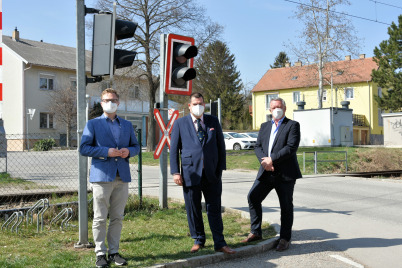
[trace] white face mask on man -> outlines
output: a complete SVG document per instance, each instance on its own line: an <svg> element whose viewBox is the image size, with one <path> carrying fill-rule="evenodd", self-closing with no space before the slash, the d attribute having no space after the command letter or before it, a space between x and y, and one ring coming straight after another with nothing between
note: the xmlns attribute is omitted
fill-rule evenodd
<svg viewBox="0 0 402 268"><path fill-rule="evenodd" d="M194 105L191 110L194 116L201 116L203 114L204 110L204 106L202 105Z"/></svg>
<svg viewBox="0 0 402 268"><path fill-rule="evenodd" d="M102 107L104 112L108 113L112 113L116 112L118 106L117 103L112 103L114 102L110 101L106 103L104 103Z"/></svg>
<svg viewBox="0 0 402 268"><path fill-rule="evenodd" d="M283 110L281 108L277 108L272 111L272 116L276 119L281 119L283 115Z"/></svg>

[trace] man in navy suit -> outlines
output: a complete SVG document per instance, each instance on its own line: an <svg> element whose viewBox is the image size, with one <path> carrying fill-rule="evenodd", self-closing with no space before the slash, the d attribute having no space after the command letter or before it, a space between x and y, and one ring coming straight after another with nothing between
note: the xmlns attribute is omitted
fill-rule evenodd
<svg viewBox="0 0 402 268"><path fill-rule="evenodd" d="M207 115L203 114L205 106L203 96L199 93L193 93L190 97L190 102L188 106L191 114L177 120L174 124L171 136L170 157L170 169L175 183L183 187L183 191L188 222L191 236L194 240L194 244L191 249L192 254L203 248L206 240L202 215L201 199L203 193L205 201L208 218L213 238L215 250L229 254L236 253L225 243L223 232L223 225L221 211L222 177L222 171L226 169L226 156L224 139L221 127L218 120L215 116Z"/></svg>
<svg viewBox="0 0 402 268"><path fill-rule="evenodd" d="M289 119L285 117L286 107L285 101L280 98L270 100L270 110L273 120L262 124L258 135L255 149L255 153L258 159L261 164L255 181L248 195L248 200L250 215L251 227L251 231L247 238L241 242L245 243L263 239L261 227L262 221L262 202L273 188L275 190L279 199L281 211L281 222L280 237L276 242L276 251L282 251L288 249L290 244L292 226L293 224L293 198L294 186L297 179L302 177L297 160L296 152L299 146L300 138L300 126L298 122Z"/></svg>
<svg viewBox="0 0 402 268"><path fill-rule="evenodd" d="M107 267L109 262L113 262L117 265L127 265L126 260L118 254L125 205L128 199L128 184L131 180L129 162L129 158L133 157L139 153L140 147L135 136L133 127L131 123L117 116L116 111L119 104L119 96L114 89L108 88L102 92L101 96L102 100L101 105L104 111L104 115L88 121L83 133L80 148L81 155L92 157L90 173L90 181L93 191L93 205L94 215L92 228L95 245L95 252L97 257L96 264L97 267ZM106 260L107 247L105 243L106 235L109 247L108 254L110 259ZM106 231L106 222L109 213L109 225L107 233Z"/></svg>

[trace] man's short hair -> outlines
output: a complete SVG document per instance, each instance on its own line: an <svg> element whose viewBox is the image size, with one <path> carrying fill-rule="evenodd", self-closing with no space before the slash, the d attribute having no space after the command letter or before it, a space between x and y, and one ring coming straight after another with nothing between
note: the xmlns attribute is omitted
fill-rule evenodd
<svg viewBox="0 0 402 268"><path fill-rule="evenodd" d="M115 94L118 100L119 98L119 94L112 88L109 88L105 89L103 92L102 90L101 97L102 100L103 96L104 95L110 93Z"/></svg>
<svg viewBox="0 0 402 268"><path fill-rule="evenodd" d="M202 98L202 99L204 103L204 98L202 94L201 93L195 92L196 93L192 93L190 96L190 102L191 104L191 100L193 97L199 99L197 98Z"/></svg>
<svg viewBox="0 0 402 268"><path fill-rule="evenodd" d="M286 105L285 101L281 98L277 97L279 98L272 98L270 101L270 105L272 101L281 101L283 106L286 107Z"/></svg>

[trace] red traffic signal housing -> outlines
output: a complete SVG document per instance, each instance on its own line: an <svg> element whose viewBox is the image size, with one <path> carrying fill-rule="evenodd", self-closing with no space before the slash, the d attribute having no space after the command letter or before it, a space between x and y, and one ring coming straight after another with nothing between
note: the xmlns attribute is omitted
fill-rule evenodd
<svg viewBox="0 0 402 268"><path fill-rule="evenodd" d="M173 34L168 34L167 40L165 78L165 94L187 95L191 95L192 91L192 81L196 76L196 72L193 67L194 63L194 57L198 55L198 50L194 43L194 38Z"/></svg>

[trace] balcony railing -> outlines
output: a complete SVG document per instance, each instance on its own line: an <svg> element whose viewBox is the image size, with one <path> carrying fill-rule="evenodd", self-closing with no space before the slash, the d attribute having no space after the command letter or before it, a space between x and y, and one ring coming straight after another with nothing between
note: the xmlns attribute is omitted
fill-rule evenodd
<svg viewBox="0 0 402 268"><path fill-rule="evenodd" d="M368 121L366 119L365 115L353 114L353 126L361 126L368 127L369 125L368 126Z"/></svg>

